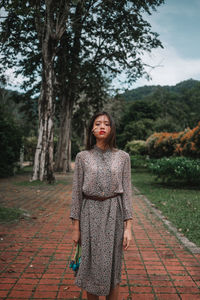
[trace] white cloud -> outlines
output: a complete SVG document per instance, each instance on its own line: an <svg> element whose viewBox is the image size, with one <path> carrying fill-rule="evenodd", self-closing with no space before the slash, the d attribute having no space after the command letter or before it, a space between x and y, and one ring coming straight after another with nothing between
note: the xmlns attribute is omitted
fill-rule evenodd
<svg viewBox="0 0 200 300"><path fill-rule="evenodd" d="M145 55L143 59L146 64L156 67L154 68L146 68L146 69L152 80L148 81L144 78L139 79L131 88L134 88L139 86L148 85L174 85L182 81L187 80L191 78L193 79L200 80L200 59L192 59L184 58L180 57L176 50L172 47L168 45L163 49L158 49L153 51L151 55Z"/></svg>

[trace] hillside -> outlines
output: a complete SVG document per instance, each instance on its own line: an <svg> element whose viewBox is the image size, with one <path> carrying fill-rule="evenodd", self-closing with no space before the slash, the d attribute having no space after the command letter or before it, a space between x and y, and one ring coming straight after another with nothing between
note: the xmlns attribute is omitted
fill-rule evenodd
<svg viewBox="0 0 200 300"><path fill-rule="evenodd" d="M123 99L127 101L142 100L148 97L150 97L159 90L164 90L162 91L170 92L178 94L182 94L189 90L190 90L197 87L200 83L200 81L189 79L190 80L183 81L179 83L174 86L162 86L158 85L154 86L145 86L130 90L128 90L120 95Z"/></svg>

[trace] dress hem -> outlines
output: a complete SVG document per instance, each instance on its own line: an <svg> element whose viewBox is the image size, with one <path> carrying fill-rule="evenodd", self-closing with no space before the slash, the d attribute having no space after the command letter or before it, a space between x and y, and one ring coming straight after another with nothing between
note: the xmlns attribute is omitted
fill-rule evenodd
<svg viewBox="0 0 200 300"><path fill-rule="evenodd" d="M86 287L83 287L83 285L76 283L75 285L79 287L89 293L93 295L100 296L108 296L112 288L113 290L119 283L120 285L121 280L122 279L118 280L113 286L112 285L108 293L96 293L96 294Z"/></svg>

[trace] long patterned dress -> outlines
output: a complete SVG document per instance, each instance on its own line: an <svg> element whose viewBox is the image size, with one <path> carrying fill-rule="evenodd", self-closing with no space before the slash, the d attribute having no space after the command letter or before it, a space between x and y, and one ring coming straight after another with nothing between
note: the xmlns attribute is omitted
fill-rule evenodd
<svg viewBox="0 0 200 300"><path fill-rule="evenodd" d="M103 150L95 145L93 149L88 151L83 151L77 154L75 164L75 168L73 184L71 211L70 218L79 220L81 233L82 259L75 281L76 285L95 295L104 296L109 294L111 288L113 288L121 281L121 266L123 246L123 239L124 221L128 219L132 219L132 207L131 198L132 200L130 157L127 153L121 150ZM83 194L91 196L107 197L119 194L115 197L102 201L88 199L84 199Z"/></svg>

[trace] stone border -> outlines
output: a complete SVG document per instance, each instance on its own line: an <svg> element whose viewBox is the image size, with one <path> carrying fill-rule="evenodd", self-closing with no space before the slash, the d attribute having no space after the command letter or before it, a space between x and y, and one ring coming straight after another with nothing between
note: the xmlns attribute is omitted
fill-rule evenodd
<svg viewBox="0 0 200 300"><path fill-rule="evenodd" d="M138 193L138 197L139 195L145 202L153 212L175 235L180 242L190 251L195 254L200 254L200 247L199 247L194 243L188 240L183 234L179 233L179 232L176 227L174 227L170 221L166 219L166 218L159 209L155 208L153 203L151 203L145 195L141 194L141 192L135 187L133 187L133 191Z"/></svg>

